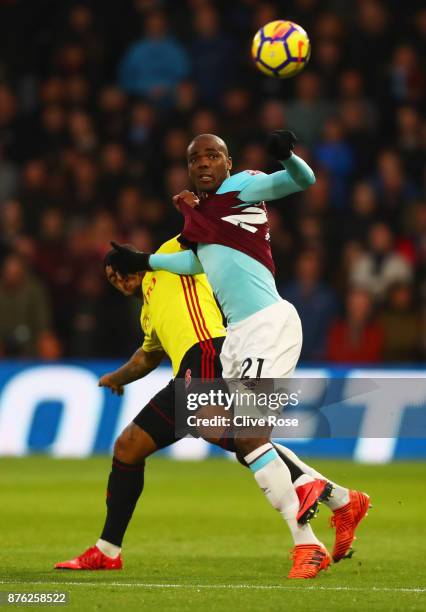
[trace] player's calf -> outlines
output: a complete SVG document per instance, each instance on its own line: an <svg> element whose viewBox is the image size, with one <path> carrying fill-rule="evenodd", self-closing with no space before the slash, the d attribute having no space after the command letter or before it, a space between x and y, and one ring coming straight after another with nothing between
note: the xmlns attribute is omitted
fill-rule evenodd
<svg viewBox="0 0 426 612"><path fill-rule="evenodd" d="M150 435L137 425L132 423L121 433L115 443L111 471L109 475L106 494L107 515L102 533L95 546L88 549L80 555L70 560L56 564L54 569L94 570L122 569L121 547L125 532L144 487L144 476L145 464L144 460L158 448Z"/></svg>

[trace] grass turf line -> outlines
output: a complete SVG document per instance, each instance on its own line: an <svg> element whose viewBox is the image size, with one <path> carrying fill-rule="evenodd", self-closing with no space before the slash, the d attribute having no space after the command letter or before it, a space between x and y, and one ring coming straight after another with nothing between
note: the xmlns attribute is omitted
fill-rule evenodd
<svg viewBox="0 0 426 612"><path fill-rule="evenodd" d="M360 529L354 559L338 563L314 581L287 581L289 534L279 515L271 509L258 489L250 473L236 464L219 459L202 462L175 462L169 459L153 458L147 462L146 487L124 542L125 571L121 572L57 572L52 569L54 562L77 555L96 541L103 523L105 489L110 459L99 458L77 461L32 457L0 460L2 559L0 574L0 591L45 591L62 589L70 592L71 602L67 609L94 610L113 610L122 605L128 610L152 609L161 610L262 610L273 607L279 610L333 609L355 610L368 605L371 610L424 610L426 606L424 544L419 530L424 518L423 502L426 467L424 463L397 463L386 466L357 465L349 462L314 462L322 472L339 482L363 489L370 493L374 507ZM334 534L327 524L329 512L324 506L313 526L318 536L331 549Z"/></svg>

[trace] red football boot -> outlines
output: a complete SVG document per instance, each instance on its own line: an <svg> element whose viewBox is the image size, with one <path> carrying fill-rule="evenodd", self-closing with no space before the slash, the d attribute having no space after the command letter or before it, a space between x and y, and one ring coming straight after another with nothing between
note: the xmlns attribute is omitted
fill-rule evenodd
<svg viewBox="0 0 426 612"><path fill-rule="evenodd" d="M119 570L123 568L123 564L121 555L115 558L112 558L105 555L95 546L93 546L77 557L67 561L56 563L54 567L56 569L81 570Z"/></svg>
<svg viewBox="0 0 426 612"><path fill-rule="evenodd" d="M319 504L329 498L333 488L333 485L325 480L315 479L315 480L299 486L295 488L297 494L299 499L299 510L297 516L297 521L301 524L305 524L315 517L317 513Z"/></svg>
<svg viewBox="0 0 426 612"><path fill-rule="evenodd" d="M328 568L330 564L331 560L329 553L322 545L316 544L310 544L295 546L292 552L293 564L292 568L288 574L288 578L293 579L310 579L315 578L320 571Z"/></svg>
<svg viewBox="0 0 426 612"><path fill-rule="evenodd" d="M370 498L367 494L350 489L349 494L350 501L344 506L336 510L330 520L331 524L336 530L336 534L334 547L332 555L335 563L345 558L350 558L354 552L351 547L355 537L355 531L361 520L368 514L368 510L370 506Z"/></svg>

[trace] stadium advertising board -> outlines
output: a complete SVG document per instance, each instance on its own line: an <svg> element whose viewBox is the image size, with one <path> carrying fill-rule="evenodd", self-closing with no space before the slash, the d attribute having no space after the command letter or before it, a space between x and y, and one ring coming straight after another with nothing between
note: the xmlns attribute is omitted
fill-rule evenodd
<svg viewBox="0 0 426 612"><path fill-rule="evenodd" d="M49 364L8 362L0 365L0 456L21 456L33 453L45 453L59 457L86 457L93 454L110 452L115 438L157 391L167 383L171 376L169 367L161 367L144 379L127 386L124 396L118 397L97 385L101 375L116 368L117 362L94 361L92 362ZM372 370L358 369L302 368L298 371L308 389L301 409L317 404L324 395L324 385L318 381L329 380L328 391L333 397L317 419L310 420L308 430L304 429L302 438L292 437L288 444L300 454L311 456L352 458L363 462L384 463L395 459L426 458L426 378L423 371L414 369ZM176 458L197 459L225 453L200 439L186 438L164 452ZM380 380L392 380L392 391L383 402L383 395L369 388L366 392L354 390L359 380L369 381L369 387L380 387ZM325 417L332 425L332 429L343 434L332 435L324 425ZM387 403L385 417L382 411Z"/></svg>

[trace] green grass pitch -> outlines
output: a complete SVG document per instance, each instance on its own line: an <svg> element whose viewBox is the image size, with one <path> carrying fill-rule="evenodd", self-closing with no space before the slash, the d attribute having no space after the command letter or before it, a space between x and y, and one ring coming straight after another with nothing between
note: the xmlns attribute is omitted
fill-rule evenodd
<svg viewBox="0 0 426 612"><path fill-rule="evenodd" d="M178 462L163 458L152 458L147 463L145 489L124 542L125 570L109 572L59 572L52 569L54 562L74 556L96 541L103 523L105 487L110 461L107 457L84 460L55 460L44 457L0 460L0 488L1 548L0 591L69 591L70 603L65 609L88 610L224 611L305 610L387 610L426 610L426 577L424 516L426 463L397 463L385 466L368 466L339 461L314 461L322 472L340 482L369 492L374 506L360 527L354 557L333 566L314 580L290 581L285 578L290 566L288 555L291 538L279 514L272 510L255 484L249 471L230 461L215 458L202 462ZM333 535L328 525L329 510L324 505L313 525L319 537L331 548Z"/></svg>

